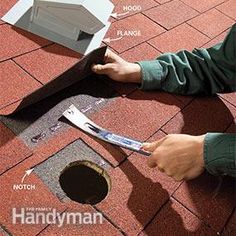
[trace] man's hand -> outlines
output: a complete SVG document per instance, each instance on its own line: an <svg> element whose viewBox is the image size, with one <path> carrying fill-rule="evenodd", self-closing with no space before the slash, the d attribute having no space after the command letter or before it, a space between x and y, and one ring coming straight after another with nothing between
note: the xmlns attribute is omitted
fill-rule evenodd
<svg viewBox="0 0 236 236"><path fill-rule="evenodd" d="M92 71L98 74L103 74L108 76L112 79L116 81L122 82L141 83L141 69L139 65L135 63L131 63L126 61L108 49L106 52L105 59L105 64L103 65L99 64L95 65L92 66Z"/></svg>
<svg viewBox="0 0 236 236"><path fill-rule="evenodd" d="M171 134L155 142L151 143L143 143L143 149L152 153L150 157L147 160L148 166L152 168L157 167L160 171L164 172L169 176L173 177L176 181L189 180L194 178L200 175L204 170L204 158L203 160L204 139L205 135L198 136L194 136L179 134Z"/></svg>

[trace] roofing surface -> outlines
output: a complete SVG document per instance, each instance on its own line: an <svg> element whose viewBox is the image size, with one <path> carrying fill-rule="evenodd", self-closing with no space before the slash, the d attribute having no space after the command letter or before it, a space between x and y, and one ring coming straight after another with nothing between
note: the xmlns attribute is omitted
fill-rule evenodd
<svg viewBox="0 0 236 236"><path fill-rule="evenodd" d="M219 178L205 173L195 180L179 183L158 171L147 167L145 157L94 139L60 120L61 113L73 103L91 119L99 125L122 135L129 136L142 141L153 141L172 133L184 133L196 135L208 132L235 132L236 110L236 93L222 94L212 97L188 97L173 95L157 91L148 92L140 91L136 85L116 83L102 76L91 75L80 81L81 73L75 69L65 78L79 80L75 84L39 102L9 116L0 116L0 156L1 160L0 171L0 235L124 235L235 235L236 228L235 217L235 180L225 177L219 188ZM140 31L142 36L132 37L128 36L108 44L109 48L126 59L132 61L153 59L164 52L173 52L183 49L191 50L196 47L209 47L222 40L230 27L236 20L236 0L144 0L112 0L116 7L114 12L124 13L123 6L136 5L141 6L141 11L132 11L109 20L113 23L105 37L117 38L117 30ZM0 111L56 78L81 60L81 56L68 49L11 26L0 20ZM91 160L108 171L112 185L111 190L106 199L94 206L80 204L65 198L57 180L59 174L68 163L77 160ZM65 225L61 228L51 224L12 224L12 208L53 208L60 212L101 212L105 218L103 224L89 225ZM20 184L26 170L35 168L31 175L26 177L24 183L36 186L34 190L13 190L14 184ZM16 0L2 0L0 6L0 18L15 4Z"/></svg>

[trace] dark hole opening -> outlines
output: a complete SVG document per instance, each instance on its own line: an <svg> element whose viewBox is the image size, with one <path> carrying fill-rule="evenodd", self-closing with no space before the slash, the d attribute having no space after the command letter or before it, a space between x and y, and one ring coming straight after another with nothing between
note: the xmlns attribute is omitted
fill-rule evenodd
<svg viewBox="0 0 236 236"><path fill-rule="evenodd" d="M107 195L110 189L110 179L105 170L100 167L92 162L84 161L74 162L65 168L60 176L59 180L61 187L66 194L70 199L83 204L89 204L94 205L102 201Z"/></svg>

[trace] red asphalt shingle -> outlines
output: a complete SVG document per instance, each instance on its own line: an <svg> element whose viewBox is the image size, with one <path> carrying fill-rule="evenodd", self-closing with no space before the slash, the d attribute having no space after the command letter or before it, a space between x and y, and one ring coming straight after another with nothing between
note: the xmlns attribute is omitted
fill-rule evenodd
<svg viewBox="0 0 236 236"><path fill-rule="evenodd" d="M190 26L186 24L182 24L182 25L175 27L177 28L172 29L161 35L156 37L156 38L150 40L149 43L160 51L163 52L174 52L179 50L184 49L192 51L195 47L200 47L205 43L209 41L209 38L202 34L201 33Z"/></svg>
<svg viewBox="0 0 236 236"><path fill-rule="evenodd" d="M0 114L2 115L6 115L6 116L13 113L20 105L22 101L23 100L18 100L20 101L14 102L10 105L8 105L0 109Z"/></svg>
<svg viewBox="0 0 236 236"><path fill-rule="evenodd" d="M191 181L185 182L177 189L173 196L186 207L201 219L211 226L214 230L218 231L218 232L222 230L230 215L235 204L233 196L234 196L235 186L234 180L229 178L225 180L219 189L216 188L220 185L219 178L213 176L209 174L203 174L203 175Z"/></svg>
<svg viewBox="0 0 236 236"><path fill-rule="evenodd" d="M233 25L234 21L230 18L223 14L217 10L215 9L211 9L213 10L208 11L189 21L188 22L189 24L201 32L207 35L208 37L213 38L215 37ZM220 21L218 20L219 18L220 20Z"/></svg>
<svg viewBox="0 0 236 236"><path fill-rule="evenodd" d="M0 45L1 43L0 52L0 61L8 59L28 52L39 48L46 45L50 44L49 40L44 39L25 31L15 27L13 27L7 24L3 24L1 25L0 26Z"/></svg>
<svg viewBox="0 0 236 236"><path fill-rule="evenodd" d="M145 42L133 48L126 51L120 55L120 56L126 60L130 61L131 62L156 59L160 54L160 52L153 47L149 45L149 44Z"/></svg>
<svg viewBox="0 0 236 236"><path fill-rule="evenodd" d="M165 30L160 26L156 24L145 16L140 13L135 15L134 15L118 21L113 23L112 24L106 36L111 38L114 39L121 37L119 33L119 35L116 34L120 31L122 31L122 34L128 33L128 35L130 31L132 35L134 31L140 31L141 36L125 36L121 39L120 40L112 42L108 45L118 52L121 53L128 49L137 45L144 42L149 39L164 32Z"/></svg>
<svg viewBox="0 0 236 236"><path fill-rule="evenodd" d="M170 29L198 15L198 13L194 10L186 5L180 1L176 0L169 2L160 6L158 6L149 10L145 11L144 14L150 18L155 22L168 29Z"/></svg>
<svg viewBox="0 0 236 236"><path fill-rule="evenodd" d="M16 135L11 132L1 121L0 124L0 160L1 164L0 169L0 174L4 172L21 161L28 157L32 154L32 151L28 148L26 146Z"/></svg>
<svg viewBox="0 0 236 236"><path fill-rule="evenodd" d="M44 141L37 146L35 150L36 153L40 153L40 155L46 159L46 158L51 156L62 149L66 146L74 141L79 138L81 133L76 129L74 128L69 128L69 129L59 132L52 137L54 138Z"/></svg>
<svg viewBox="0 0 236 236"><path fill-rule="evenodd" d="M118 98L113 102L108 105L103 109L102 109L94 116L93 120L101 126L103 126L112 131L117 133L143 141L150 137L153 134L163 125L171 119L183 106L181 102L175 99L172 95L162 93L152 92L148 92L137 91L124 98Z"/></svg>
<svg viewBox="0 0 236 236"><path fill-rule="evenodd" d="M203 0L205 1L199 0L193 0L195 1L189 0L182 0L182 2L200 12L204 12L226 1L228 0Z"/></svg>
<svg viewBox="0 0 236 236"><path fill-rule="evenodd" d="M56 44L43 48L21 56L14 59L15 63L16 62L29 73L42 83L45 84L58 76L64 72L69 68L79 61L82 56L76 52L59 45Z"/></svg>
<svg viewBox="0 0 236 236"><path fill-rule="evenodd" d="M236 93L224 93L226 94L221 94L219 95L230 103L235 105L236 103Z"/></svg>
<svg viewBox="0 0 236 236"><path fill-rule="evenodd" d="M204 47L205 48L209 48L219 43L220 42L222 42L226 36L228 32L228 30L225 31L213 39L208 42L209 43L204 44L203 48Z"/></svg>
<svg viewBox="0 0 236 236"><path fill-rule="evenodd" d="M180 113L176 116L170 121L162 128L165 132L170 134L173 133L185 133L195 135L203 134L207 132L224 132L225 130L233 120L236 115L236 108L221 98L219 97L214 97L210 98L197 98Z"/></svg>
<svg viewBox="0 0 236 236"><path fill-rule="evenodd" d="M236 1L234 0L230 0L226 2L217 7L217 9L226 15L232 18L236 21Z"/></svg>
<svg viewBox="0 0 236 236"><path fill-rule="evenodd" d="M41 85L38 81L35 80L28 74L12 61L10 60L9 60L4 62L0 63L0 73L1 77L0 84L0 95L1 93L0 102L0 108L1 108L16 101L17 101L33 91L39 88Z"/></svg>
<svg viewBox="0 0 236 236"><path fill-rule="evenodd" d="M165 232L165 235L206 235L210 236L216 235L216 231L211 229L200 220L187 209L184 207L174 199L171 199L161 210L157 215L140 235L140 236L157 235L163 235L163 232Z"/></svg>

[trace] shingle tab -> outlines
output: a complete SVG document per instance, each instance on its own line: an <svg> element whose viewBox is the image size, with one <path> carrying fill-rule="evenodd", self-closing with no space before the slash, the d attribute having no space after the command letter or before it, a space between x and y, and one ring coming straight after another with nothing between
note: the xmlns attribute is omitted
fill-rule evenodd
<svg viewBox="0 0 236 236"><path fill-rule="evenodd" d="M52 43L47 40L39 37L20 29L15 27L11 27L11 26L7 24L3 24L1 25L0 26L0 45L1 43L0 52L0 61L1 61L32 51Z"/></svg>
<svg viewBox="0 0 236 236"><path fill-rule="evenodd" d="M19 57L14 60L23 68L27 71L38 80L42 83L45 84L58 76L64 72L69 68L75 64L81 59L81 55L71 50L59 45L55 44L32 52Z"/></svg>
<svg viewBox="0 0 236 236"><path fill-rule="evenodd" d="M4 125L1 121L0 124L0 159L1 163L0 170L0 174L1 174L28 157L32 154L32 151L17 137L6 127Z"/></svg>
<svg viewBox="0 0 236 236"><path fill-rule="evenodd" d="M33 91L36 90L42 86L42 85L23 70L16 64L10 60L0 63L0 73L1 77L0 84L0 108L2 108L21 99Z"/></svg>
<svg viewBox="0 0 236 236"><path fill-rule="evenodd" d="M228 1L218 6L217 9L226 15L232 18L236 21L236 1L232 0L231 0L229 1Z"/></svg>
<svg viewBox="0 0 236 236"><path fill-rule="evenodd" d="M217 10L215 9L211 9L213 10L208 11L193 19L187 22L189 23L189 24L201 32L207 35L208 37L213 38L217 36L227 29L233 25L234 21L234 20L223 14ZM218 19L221 19L219 22Z"/></svg>
<svg viewBox="0 0 236 236"><path fill-rule="evenodd" d="M204 44L209 41L208 37L202 34L190 26L184 23L179 26L175 27L175 28L170 30L165 33L150 40L149 43L160 51L164 53L165 52L175 52L183 49L192 51L195 48L200 47Z"/></svg>
<svg viewBox="0 0 236 236"><path fill-rule="evenodd" d="M156 7L151 9L144 12L144 14L150 18L155 22L169 30L170 29L194 17L198 15L198 12L186 5L180 1L176 0L174 0L162 5Z"/></svg>
<svg viewBox="0 0 236 236"><path fill-rule="evenodd" d="M117 51L117 52L121 53L139 44L144 42L149 39L166 31L160 26L156 24L145 16L143 14L139 13L139 14L134 15L118 21L113 23L112 24L109 31L106 36L111 38L114 39L122 37L120 40L112 42L108 45ZM121 36L124 35L124 34L133 35L135 34L139 36ZM118 36L117 33L118 31L122 31L121 35L118 32Z"/></svg>

